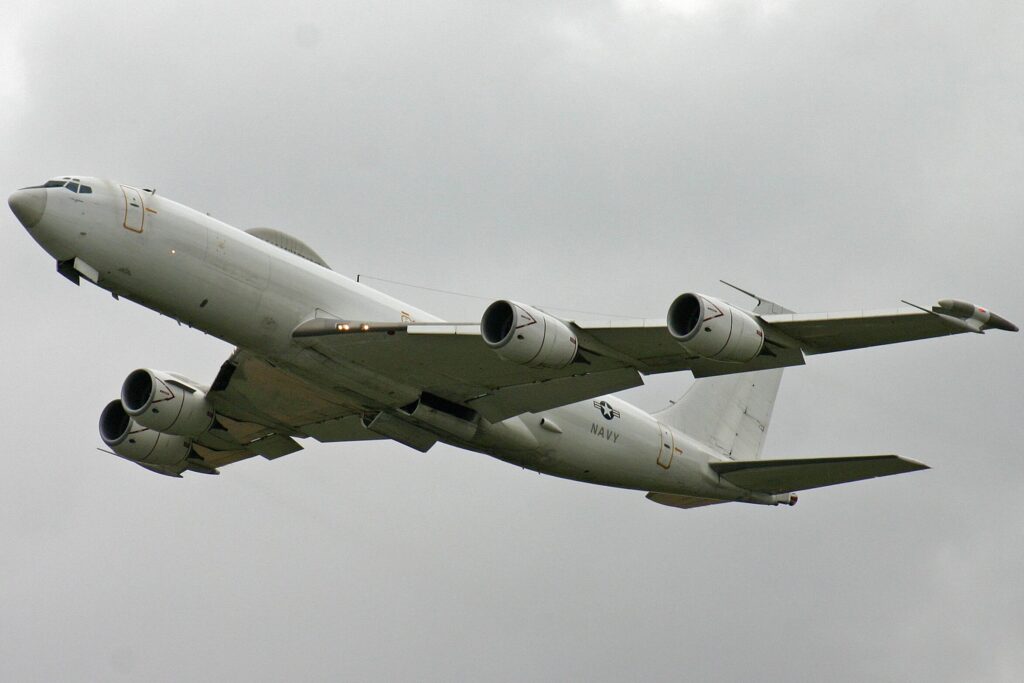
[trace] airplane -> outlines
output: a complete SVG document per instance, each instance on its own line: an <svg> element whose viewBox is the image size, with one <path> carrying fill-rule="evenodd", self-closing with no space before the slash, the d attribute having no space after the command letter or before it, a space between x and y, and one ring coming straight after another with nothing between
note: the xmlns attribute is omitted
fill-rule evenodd
<svg viewBox="0 0 1024 683"><path fill-rule="evenodd" d="M947 298L935 305L871 312L800 314L741 289L758 302L750 311L696 291L681 294L671 302L665 319L587 322L563 319L534 306L508 300L493 301L477 323L450 323L338 273L298 238L268 227L243 231L146 189L92 177L64 175L10 194L9 207L31 236L56 261L58 273L77 284L84 280L236 346L209 386L175 372L143 368L132 371L98 420L101 439L113 454L159 474L180 478L184 472L218 474L221 467L256 455L272 460L301 450L300 439L334 442L390 439L424 453L439 441L542 473L583 482L642 491L654 502L683 509L730 502L793 506L799 491L928 468L922 463L892 454L778 459L760 457L784 367L804 365L806 356L954 334L1019 329L985 307ZM685 395L663 410L649 414L612 393L643 384L642 374L689 371L696 379Z"/></svg>

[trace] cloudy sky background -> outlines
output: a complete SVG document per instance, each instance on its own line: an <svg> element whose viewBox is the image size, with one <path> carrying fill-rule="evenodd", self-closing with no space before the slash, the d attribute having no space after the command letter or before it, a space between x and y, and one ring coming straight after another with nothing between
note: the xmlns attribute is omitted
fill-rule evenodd
<svg viewBox="0 0 1024 683"><path fill-rule="evenodd" d="M57 175L80 172L148 187L242 228L273 225L309 242L336 269L471 294L616 315L660 317L676 294L692 289L749 303L717 282L724 278L801 311L882 308L954 296L979 302L1019 323L1024 319L1020 267L1024 249L1024 7L1010 2L873 2L623 0L619 2L347 3L5 3L0 13L0 186L6 192ZM0 233L6 439L0 497L0 679L21 680L535 679L1017 681L1024 669L1024 467L1021 460L1022 337L1008 334L973 335L812 359L785 376L765 454L780 457L893 452L926 461L932 471L805 493L796 509L730 505L683 512L649 503L642 495L554 479L441 445L424 455L389 443L317 445L272 463L260 459L231 466L218 477L163 478L98 451L97 414L136 367L168 369L210 382L231 348L91 286L72 287L8 212ZM379 282L383 290L451 319L475 320L487 303ZM692 382L681 375L653 379L628 398L656 410Z"/></svg>

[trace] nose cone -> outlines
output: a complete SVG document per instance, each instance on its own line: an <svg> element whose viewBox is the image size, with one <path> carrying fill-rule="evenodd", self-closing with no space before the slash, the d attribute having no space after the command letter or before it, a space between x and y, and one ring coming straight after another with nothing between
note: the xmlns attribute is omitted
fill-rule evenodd
<svg viewBox="0 0 1024 683"><path fill-rule="evenodd" d="M10 208L21 223L27 228L33 228L41 219L45 209L47 200L47 194L45 190L36 188L19 190L10 195L8 202Z"/></svg>

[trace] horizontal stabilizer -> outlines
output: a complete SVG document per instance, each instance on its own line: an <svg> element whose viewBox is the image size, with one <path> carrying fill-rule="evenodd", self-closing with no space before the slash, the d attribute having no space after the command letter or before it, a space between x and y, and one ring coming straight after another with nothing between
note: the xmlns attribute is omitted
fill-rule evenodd
<svg viewBox="0 0 1024 683"><path fill-rule="evenodd" d="M724 479L735 485L748 490L772 494L792 492L919 470L928 469L927 465L895 455L870 455L826 458L737 461L726 461L710 463L710 467Z"/></svg>
<svg viewBox="0 0 1024 683"><path fill-rule="evenodd" d="M697 497L678 494L674 494L654 492L650 492L645 496L650 500L656 503L668 506L687 509L729 502L731 501L725 500Z"/></svg>

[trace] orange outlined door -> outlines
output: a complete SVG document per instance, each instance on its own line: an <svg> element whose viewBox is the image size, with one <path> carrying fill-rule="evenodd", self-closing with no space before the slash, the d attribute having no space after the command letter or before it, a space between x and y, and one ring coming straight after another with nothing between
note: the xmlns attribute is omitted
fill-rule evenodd
<svg viewBox="0 0 1024 683"><path fill-rule="evenodd" d="M123 226L127 229L142 233L145 214L145 210L141 193L136 188L121 185L125 200L125 214Z"/></svg>
<svg viewBox="0 0 1024 683"><path fill-rule="evenodd" d="M659 423L661 435L661 444L657 464L663 468L668 469L671 464L675 450L674 443L674 436L671 430L663 424Z"/></svg>

